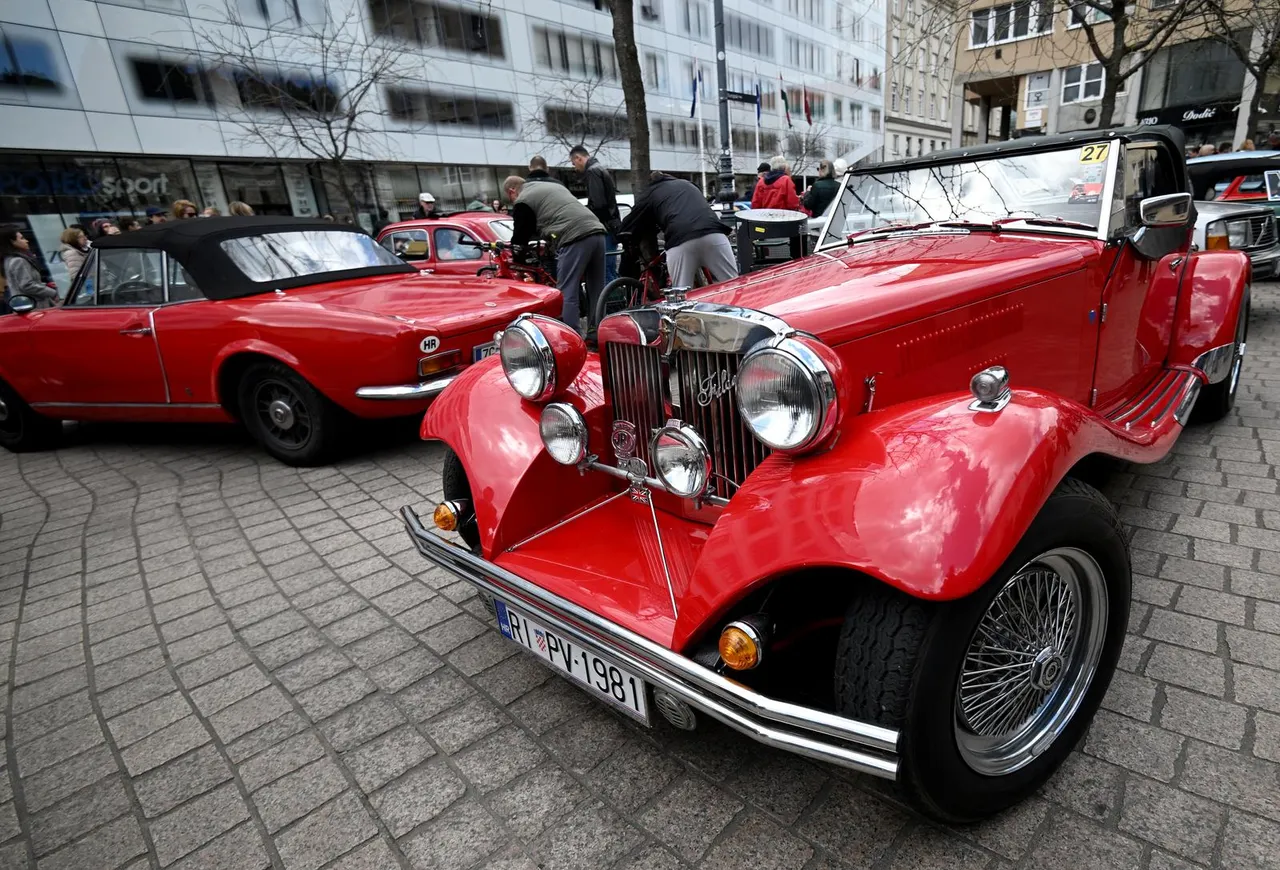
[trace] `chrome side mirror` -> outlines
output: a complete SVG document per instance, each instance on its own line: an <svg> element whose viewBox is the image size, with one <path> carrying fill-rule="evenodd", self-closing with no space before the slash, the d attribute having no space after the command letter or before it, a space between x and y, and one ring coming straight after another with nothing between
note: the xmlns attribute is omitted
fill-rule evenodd
<svg viewBox="0 0 1280 870"><path fill-rule="evenodd" d="M1166 195L1144 198L1139 205L1140 222L1143 226L1152 228L1185 226L1189 220L1193 196L1189 193L1176 193Z"/></svg>
<svg viewBox="0 0 1280 870"><path fill-rule="evenodd" d="M36 308L36 302L32 297L25 295L13 295L8 302L8 306L13 313L20 314L28 313Z"/></svg>

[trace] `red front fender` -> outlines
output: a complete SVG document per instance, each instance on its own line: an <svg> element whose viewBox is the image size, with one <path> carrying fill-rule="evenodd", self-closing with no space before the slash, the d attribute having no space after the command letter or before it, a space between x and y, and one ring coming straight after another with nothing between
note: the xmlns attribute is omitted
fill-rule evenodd
<svg viewBox="0 0 1280 870"><path fill-rule="evenodd" d="M1175 332L1170 353L1170 365L1190 365L1204 352L1233 342L1239 309L1251 275L1251 267L1248 257L1241 251L1209 251L1190 254L1178 301Z"/></svg>

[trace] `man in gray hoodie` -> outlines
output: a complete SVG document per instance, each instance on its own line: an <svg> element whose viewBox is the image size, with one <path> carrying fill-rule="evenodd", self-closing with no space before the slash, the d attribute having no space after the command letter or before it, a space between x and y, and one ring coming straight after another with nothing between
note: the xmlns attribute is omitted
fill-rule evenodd
<svg viewBox="0 0 1280 870"><path fill-rule="evenodd" d="M511 245L526 245L538 235L556 244L557 284L563 295L562 321L580 330L580 287L585 284L589 311L593 313L605 283L605 226L561 184L543 183L528 184L520 176L510 176L503 183L504 193L511 205L514 228Z"/></svg>

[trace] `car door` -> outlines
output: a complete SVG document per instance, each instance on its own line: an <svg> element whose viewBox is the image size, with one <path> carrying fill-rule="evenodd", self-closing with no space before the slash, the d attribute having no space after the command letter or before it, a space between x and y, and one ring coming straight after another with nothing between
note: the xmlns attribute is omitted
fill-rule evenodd
<svg viewBox="0 0 1280 870"><path fill-rule="evenodd" d="M432 229L432 247L435 253L435 268L437 274L474 277L480 268L486 264L486 256L479 239L469 231L457 226L443 226Z"/></svg>
<svg viewBox="0 0 1280 870"><path fill-rule="evenodd" d="M1128 401L1163 368L1170 344L1180 271L1187 248L1187 231L1183 228L1148 230L1143 231L1153 238L1158 235L1164 247L1154 256L1143 256L1129 241L1109 248L1113 260L1098 309L1100 325L1092 404L1103 413ZM1127 236L1139 231L1138 206L1143 198L1185 191L1185 180L1180 180L1176 163L1163 145L1156 142L1135 142L1124 147L1118 167L1111 207L1111 231L1121 228Z"/></svg>
<svg viewBox="0 0 1280 870"><path fill-rule="evenodd" d="M423 274L433 274L436 270L436 264L433 259L428 230L422 229L404 229L389 232L380 239L380 243L388 250L408 263L418 268Z"/></svg>
<svg viewBox="0 0 1280 870"><path fill-rule="evenodd" d="M154 335L154 313L164 302L163 252L136 248L109 248L93 251L62 306L30 313L31 325L28 335L32 365L37 369L31 403L35 407L117 406L163 404L167 401L162 365Z"/></svg>

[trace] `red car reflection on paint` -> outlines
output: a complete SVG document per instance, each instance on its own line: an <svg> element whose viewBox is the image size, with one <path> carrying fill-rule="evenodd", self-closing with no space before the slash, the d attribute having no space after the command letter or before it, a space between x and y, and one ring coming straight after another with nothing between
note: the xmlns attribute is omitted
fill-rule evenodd
<svg viewBox="0 0 1280 870"><path fill-rule="evenodd" d="M857 169L846 176L814 254L798 261L608 317L591 351L561 323L534 316L519 318L502 333L499 356L460 375L426 414L421 434L445 441L444 501L434 509L434 524L460 540L429 531L410 507L401 513L420 553L478 588L503 634L625 714L649 723L655 711L681 729L714 719L759 742L896 781L906 799L935 820L961 822L990 816L1039 789L1083 735L1109 683L1126 633L1132 580L1128 544L1113 506L1089 483L1100 457L1151 463L1167 453L1194 411L1211 420L1229 413L1238 387L1249 314L1250 262L1238 251L1191 251L1193 216L1180 132L1155 126L1004 142ZM1074 179L1096 168L1102 190L1092 203L1071 194Z"/></svg>
<svg viewBox="0 0 1280 870"><path fill-rule="evenodd" d="M518 314L560 312L560 294L554 288L470 277L431 281L356 228L319 220L267 217L175 221L100 240L60 307L35 311L23 296L9 301L15 315L0 317L0 444L14 451L48 446L61 430L60 420L199 422L241 421L274 457L293 465L323 464L341 447L352 419L421 415L432 399L468 365L496 351L494 332Z"/></svg>

